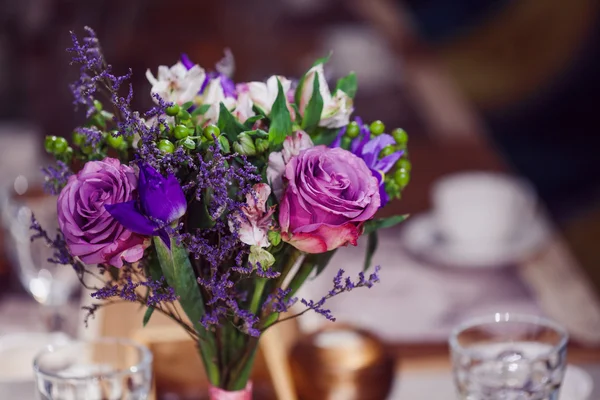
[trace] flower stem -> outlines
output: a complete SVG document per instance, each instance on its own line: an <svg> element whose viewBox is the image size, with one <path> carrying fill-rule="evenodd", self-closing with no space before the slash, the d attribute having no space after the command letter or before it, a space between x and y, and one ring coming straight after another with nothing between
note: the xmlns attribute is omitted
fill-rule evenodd
<svg viewBox="0 0 600 400"><path fill-rule="evenodd" d="M267 278L257 278L255 282L255 287L253 295L251 302L250 309L251 312L256 315L259 311L260 306L260 302L264 291L265 286L267 282Z"/></svg>
<svg viewBox="0 0 600 400"><path fill-rule="evenodd" d="M302 285L314 268L315 264L311 262L307 262L306 258L295 275L288 286L288 288L290 291L286 297L286 300L288 300L294 296L294 295Z"/></svg>

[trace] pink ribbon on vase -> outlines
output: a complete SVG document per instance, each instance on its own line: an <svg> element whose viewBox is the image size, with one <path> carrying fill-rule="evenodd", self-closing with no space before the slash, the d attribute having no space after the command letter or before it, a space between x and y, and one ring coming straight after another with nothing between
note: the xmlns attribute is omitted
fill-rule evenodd
<svg viewBox="0 0 600 400"><path fill-rule="evenodd" d="M211 385L209 388L209 394L210 400L252 400L252 383L253 382L249 381L244 389L237 391L228 391Z"/></svg>

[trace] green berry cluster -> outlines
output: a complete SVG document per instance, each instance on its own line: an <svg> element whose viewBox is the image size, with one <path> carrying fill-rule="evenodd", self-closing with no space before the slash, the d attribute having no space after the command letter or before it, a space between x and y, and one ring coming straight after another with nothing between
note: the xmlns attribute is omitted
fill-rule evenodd
<svg viewBox="0 0 600 400"><path fill-rule="evenodd" d="M101 137L100 141L97 145L93 146L89 143L86 135L77 131L73 132L72 137L72 147L65 137L47 136L44 143L46 151L51 154L57 159L68 163L72 161L74 157L85 161L92 159L100 159L106 156L110 148L120 152L126 152L132 140L127 140L115 130L110 130L109 127L113 120L113 114L103 110L103 104L99 101L94 99L94 105L95 111L84 126L89 129L95 129Z"/></svg>
<svg viewBox="0 0 600 400"><path fill-rule="evenodd" d="M400 198L402 190L407 186L410 181L412 165L408 157L407 142L408 144L408 135L403 129L397 128L391 133L396 142L395 149L404 151L402 156L396 164L393 171L386 176L385 183L387 192L391 197Z"/></svg>
<svg viewBox="0 0 600 400"><path fill-rule="evenodd" d="M402 190L407 186L410 180L411 163L408 157L407 145L408 141L408 137L407 132L400 128L396 128L390 133L396 143L384 147L379 154L379 158L384 158L398 151L402 150L403 154L391 171L386 174L385 179L385 185L386 191L391 198L400 198ZM381 120L376 120L362 127L355 121L351 122L347 125L345 134L342 138L341 143L342 148L349 149L352 141L360 135L362 128L368 130L371 139L381 135L386 131L386 126Z"/></svg>

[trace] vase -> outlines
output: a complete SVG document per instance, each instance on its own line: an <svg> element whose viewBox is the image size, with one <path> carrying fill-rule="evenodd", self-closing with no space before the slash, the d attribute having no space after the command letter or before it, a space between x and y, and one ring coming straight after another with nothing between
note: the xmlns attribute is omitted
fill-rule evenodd
<svg viewBox="0 0 600 400"><path fill-rule="evenodd" d="M252 400L252 383L253 382L249 381L244 389L237 391L229 391L216 387L210 385L209 392L209 396L210 400Z"/></svg>

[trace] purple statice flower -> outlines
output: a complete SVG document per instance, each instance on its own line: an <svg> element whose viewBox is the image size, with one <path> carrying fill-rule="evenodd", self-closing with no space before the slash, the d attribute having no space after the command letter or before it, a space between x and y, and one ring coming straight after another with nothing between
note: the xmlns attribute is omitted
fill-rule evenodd
<svg viewBox="0 0 600 400"><path fill-rule="evenodd" d="M99 145L103 138L103 134L95 125L90 127L79 127L75 128L75 132L82 134L85 138L85 144L91 146L95 148Z"/></svg>
<svg viewBox="0 0 600 400"><path fill-rule="evenodd" d="M307 310L312 310L322 315L330 321L334 321L336 320L329 309L324 308L326 301L333 297L345 292L349 292L355 288L364 287L371 288L376 283L380 281L379 273L380 269L380 266L376 266L374 271L367 279L364 272L360 272L357 281L353 281L348 277L344 277L345 270L340 269L333 279L333 288L323 297L318 301L309 300L302 298L301 303L307 307Z"/></svg>
<svg viewBox="0 0 600 400"><path fill-rule="evenodd" d="M232 52L226 49L224 58L217 63L216 67L216 71L214 71L207 73L204 81L200 89L199 94L203 93L211 80L219 79L224 93L225 97L230 97L237 98L237 93L234 82L231 78L234 68L234 62ZM187 54L183 53L181 56L181 62L189 71L195 64L191 60Z"/></svg>
<svg viewBox="0 0 600 400"><path fill-rule="evenodd" d="M273 312L283 313L288 312L291 307L298 301L298 297L288 297L291 292L291 288L285 289L277 288L276 291L268 296L263 306L263 310L267 310L269 309Z"/></svg>
<svg viewBox="0 0 600 400"><path fill-rule="evenodd" d="M140 299L137 293L138 288L144 287L150 290L148 297L146 299L146 306L155 307L162 303L177 301L178 298L173 288L166 286L164 277L158 280L154 280L149 278L145 281L133 281L130 271L124 274L123 278L116 282L109 282L103 287L98 289L90 295L97 300L106 300L114 298L118 298L127 301L136 302Z"/></svg>
<svg viewBox="0 0 600 400"><path fill-rule="evenodd" d="M47 193L55 195L58 194L67 183L69 178L73 173L70 169L65 163L61 161L57 161L56 166L49 166L42 168L42 172L45 176L44 189Z"/></svg>
<svg viewBox="0 0 600 400"><path fill-rule="evenodd" d="M55 238L51 238L46 230L45 231L32 213L31 220L30 229L33 233L29 240L33 241L39 239L44 240L49 247L53 249L53 256L46 261L56 264L67 265L72 265L75 270L79 271L82 267L80 262L74 260L69 251L64 237L60 231L57 231Z"/></svg>
<svg viewBox="0 0 600 400"><path fill-rule="evenodd" d="M213 145L205 154L199 155L194 170L195 174L184 187L185 192L202 204L207 202L207 212L214 224L211 228L198 229L193 232L178 233L174 237L186 247L201 273L198 282L207 294L206 300L207 311L200 323L208 329L212 325L233 321L239 330L258 337L258 316L242 308L244 294L236 285L241 276L247 276L253 273L254 269L248 262L249 247L240 242L236 228L231 229L226 216L241 212L246 203L242 200L252 192L252 185L261 180L256 168L243 157L237 154L225 156L219 152L217 145ZM275 271L268 271L268 275L274 275Z"/></svg>
<svg viewBox="0 0 600 400"><path fill-rule="evenodd" d="M384 147L397 144L394 139L390 134L382 134L371 139L368 126L363 124L361 117L356 117L355 122L359 125L360 129L359 136L352 141L350 147L350 151L365 161L367 166L378 180L381 202L380 208L384 206L389 202L389 197L386 191L384 182L385 174L390 171L403 154L403 150L397 151L383 158L378 157ZM342 138L346 131L347 127L343 127L339 132L331 147L340 147Z"/></svg>
<svg viewBox="0 0 600 400"><path fill-rule="evenodd" d="M178 300L178 297L175 292L174 288L166 285L164 276L157 280L148 280L142 283L142 285L150 289L151 293L147 299L147 306L155 306L161 303L168 302L174 302Z"/></svg>
<svg viewBox="0 0 600 400"><path fill-rule="evenodd" d="M137 112L132 111L130 106L133 96L133 91L131 83L127 83L133 74L131 68L125 75L117 75L113 74L111 65L106 62L97 37L94 31L88 27L84 27L87 34L81 42L75 34L71 31L72 46L66 50L72 54L71 64L76 64L80 66L80 76L71 86L75 107L82 105L86 107L86 114L88 118L97 112L94 105L95 96L101 93L107 95L115 111L113 119L117 127L118 134L128 137L137 133L141 135L149 129L145 122ZM123 96L123 87L126 83L128 88ZM92 144L96 142L93 139L87 141Z"/></svg>
<svg viewBox="0 0 600 400"><path fill-rule="evenodd" d="M259 264L261 263L257 263L256 268L256 273L258 277L271 279L278 278L281 274L281 273L272 269L271 267L265 269Z"/></svg>
<svg viewBox="0 0 600 400"><path fill-rule="evenodd" d="M148 164L142 163L139 168L138 198L130 201L105 206L107 211L126 228L135 233L146 236L160 236L166 245L170 247L169 233L164 229L169 224L176 221L185 214L187 207L187 202L182 189L176 177L171 174L165 177Z"/></svg>

